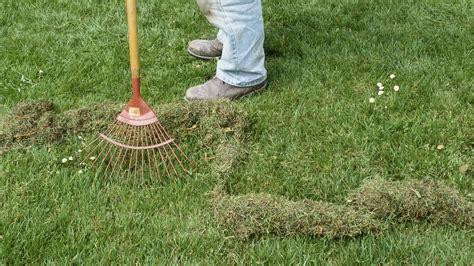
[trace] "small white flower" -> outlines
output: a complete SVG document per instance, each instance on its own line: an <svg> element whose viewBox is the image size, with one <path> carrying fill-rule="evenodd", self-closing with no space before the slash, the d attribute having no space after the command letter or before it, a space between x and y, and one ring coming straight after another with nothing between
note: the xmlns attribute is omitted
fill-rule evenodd
<svg viewBox="0 0 474 266"><path fill-rule="evenodd" d="M394 79L396 76L393 74L392 73L389 77L391 78L389 79Z"/></svg>
<svg viewBox="0 0 474 266"><path fill-rule="evenodd" d="M70 161L74 160L73 159L73 157L71 156L67 159Z"/></svg>
<svg viewBox="0 0 474 266"><path fill-rule="evenodd" d="M379 96L383 95L384 93L383 89L382 91L381 89L378 93Z"/></svg>
<svg viewBox="0 0 474 266"><path fill-rule="evenodd" d="M79 149L78 152L81 153L82 151L83 150Z"/></svg>
<svg viewBox="0 0 474 266"><path fill-rule="evenodd" d="M375 98L371 97L370 99L369 97L369 103L374 103L375 102Z"/></svg>
<svg viewBox="0 0 474 266"><path fill-rule="evenodd" d="M383 86L383 84L379 82L378 84L377 82L377 87L379 87L379 88Z"/></svg>
<svg viewBox="0 0 474 266"><path fill-rule="evenodd" d="M83 173L83 170L79 170L78 173L81 174Z"/></svg>
<svg viewBox="0 0 474 266"><path fill-rule="evenodd" d="M84 138L82 136L78 136L78 139L82 140Z"/></svg>
<svg viewBox="0 0 474 266"><path fill-rule="evenodd" d="M380 89L378 90L384 90L384 86L382 86L378 88Z"/></svg>
<svg viewBox="0 0 474 266"><path fill-rule="evenodd" d="M43 70L39 70L39 74L43 74L45 72Z"/></svg>
<svg viewBox="0 0 474 266"><path fill-rule="evenodd" d="M63 163L65 163L69 160L67 158L63 158L61 161Z"/></svg>
<svg viewBox="0 0 474 266"><path fill-rule="evenodd" d="M97 158L94 156L92 156L91 155L90 160L95 160Z"/></svg>
<svg viewBox="0 0 474 266"><path fill-rule="evenodd" d="M399 91L400 87L398 86L394 86L393 90L394 88L394 91Z"/></svg>
<svg viewBox="0 0 474 266"><path fill-rule="evenodd" d="M80 165L82 166L87 165L83 162L81 162Z"/></svg>
<svg viewBox="0 0 474 266"><path fill-rule="evenodd" d="M56 170L56 174L59 174L60 173L59 169L57 172Z"/></svg>

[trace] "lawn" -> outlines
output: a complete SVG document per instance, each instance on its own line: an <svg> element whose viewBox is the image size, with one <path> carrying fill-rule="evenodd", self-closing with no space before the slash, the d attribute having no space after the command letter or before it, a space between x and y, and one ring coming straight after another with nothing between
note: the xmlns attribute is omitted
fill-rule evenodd
<svg viewBox="0 0 474 266"><path fill-rule="evenodd" d="M74 164L62 164L60 159L74 155L82 146L77 134L67 134L61 143L52 145L28 145L0 152L1 201L0 220L0 263L5 264L73 263L254 264L324 263L339 264L449 264L472 265L474 258L472 251L473 232L450 226L433 226L424 222L399 224L381 234L339 239L298 236L289 237L267 236L240 241L218 225L209 206L212 190L217 183L224 182L230 193L236 195L259 192L273 193L294 200L309 199L341 203L349 191L359 186L363 180L378 176L389 180L428 179L441 180L473 202L473 171L459 171L462 165L473 167L474 131L474 2L459 0L448 1L264 0L266 66L269 74L269 89L259 95L236 101L232 105L247 112L251 122L245 159L230 173L223 175L215 173L205 147L198 146L192 137L180 140L194 163L191 175L177 180L138 185L122 180L107 181L91 172L80 173ZM124 104L129 97L129 72L126 22L123 1L3 0L0 5L0 113L4 118L10 108L23 101L43 99L54 101L58 112L108 101ZM201 14L194 0L154 1L141 0L139 17L143 93L153 106L182 102L186 89L213 77L216 63L196 60L186 53L187 42L196 38L212 38L216 32ZM383 82L386 92L378 97L377 82ZM396 85L400 86L399 92L392 89Z"/></svg>

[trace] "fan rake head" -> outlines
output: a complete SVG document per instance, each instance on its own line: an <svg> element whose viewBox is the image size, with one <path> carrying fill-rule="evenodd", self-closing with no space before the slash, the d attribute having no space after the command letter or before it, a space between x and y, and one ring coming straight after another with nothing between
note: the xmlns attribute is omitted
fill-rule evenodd
<svg viewBox="0 0 474 266"><path fill-rule="evenodd" d="M91 150L86 158L94 162L105 166L105 174L113 175L126 170L128 177L138 177L153 176L164 177L179 176L179 173L186 170L179 158L187 158L179 146L175 143L175 139L171 138L159 121L155 114L140 96L133 98L124 109L117 117L116 121L111 125L90 144Z"/></svg>

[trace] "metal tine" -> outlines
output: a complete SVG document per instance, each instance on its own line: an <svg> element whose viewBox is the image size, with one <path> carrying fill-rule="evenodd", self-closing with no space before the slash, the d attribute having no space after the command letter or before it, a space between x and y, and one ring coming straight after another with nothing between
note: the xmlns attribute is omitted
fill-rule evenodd
<svg viewBox="0 0 474 266"><path fill-rule="evenodd" d="M93 141L88 144L84 147L83 146L83 150L88 150L89 147L92 147L90 146L98 141L100 142L102 139L100 136L96 136L98 137L95 137Z"/></svg>
<svg viewBox="0 0 474 266"><path fill-rule="evenodd" d="M110 153L111 149L115 147L114 145L110 145L110 147L106 154L105 155L101 163L102 164L106 159ZM119 123L118 127L117 132L116 130L118 136L120 136L123 132L123 128ZM114 149L114 154L116 150L117 149ZM107 169L109 167L106 167L106 171ZM111 159L113 156L112 154ZM113 137L113 134L112 135Z"/></svg>
<svg viewBox="0 0 474 266"><path fill-rule="evenodd" d="M123 148L119 148L120 150L119 158L118 159L116 163L114 165L111 174L113 174L115 170L116 166L122 166L124 162L128 152L128 150ZM133 130L127 130L127 137L125 137L126 143L128 145L130 145L132 140ZM122 153L123 150L123 156L121 160L120 159L120 154ZM126 128L130 127L127 125L125 125ZM119 160L120 160L120 162L119 164Z"/></svg>
<svg viewBox="0 0 474 266"><path fill-rule="evenodd" d="M159 169L159 164L157 163L155 149L151 149L153 154L153 157L156 169L157 169L158 176L161 178L161 173ZM149 135L148 136L148 137L150 141L150 143L153 143L154 142L151 134Z"/></svg>
<svg viewBox="0 0 474 266"><path fill-rule="evenodd" d="M138 151L139 150L135 151L135 162L134 173L134 177L135 181L137 179L138 169ZM139 126L137 128L138 134L138 138L136 140L136 144L133 146L138 146L139 144L139 139L140 141L142 131L141 130Z"/></svg>
<svg viewBox="0 0 474 266"><path fill-rule="evenodd" d="M99 147L102 142L103 144L103 139L101 137L97 137L94 141L87 146L87 147L89 146L97 140L100 140L98 145L95 146L93 150L90 151L83 161L83 162L89 158L89 156L93 154L98 147ZM107 130L102 134L109 134L110 131L116 126L118 122L116 120L111 126L107 128ZM84 149L86 149L85 147Z"/></svg>
<svg viewBox="0 0 474 266"><path fill-rule="evenodd" d="M171 142L168 146L168 147L171 151L181 167L181 169L185 170L186 172L186 169L183 165L181 161L174 150L175 149L171 146ZM159 131L160 131L163 136L163 138L165 138L165 134L168 139L171 139L170 135L169 135L160 123L158 123L155 125L158 130ZM178 145L173 141L172 144L179 149L186 159L187 159L186 155L182 152ZM189 162L189 159L188 160Z"/></svg>
<svg viewBox="0 0 474 266"><path fill-rule="evenodd" d="M97 141L103 139L99 136L97 136L93 141L86 145L83 149L86 150L93 144ZM108 133L111 129L113 127L117 124L118 124L118 121L115 121L113 124L108 127L107 128L103 133L104 134L108 134ZM89 156L91 154L90 152Z"/></svg>
<svg viewBox="0 0 474 266"><path fill-rule="evenodd" d="M163 148L169 159L173 169L177 177L178 176L179 176L173 163L171 158L168 153L167 148L167 146L172 151L174 155L177 159L179 161L179 160L176 156L176 155L171 147L168 146L170 145L164 145ZM153 126L156 128L156 132L160 137L161 135L160 140L162 141L166 141L166 138L161 132L157 125L156 126L154 122ZM162 136L164 140L161 140L161 138ZM178 163L182 164L181 163L181 162Z"/></svg>
<svg viewBox="0 0 474 266"><path fill-rule="evenodd" d="M115 154L116 154L118 150L123 151L120 148L116 147L116 148L111 156L111 158L107 164L106 168L104 172L107 173L107 171L110 165L112 165L113 159L118 159L116 158L115 158ZM122 135L125 131L125 136L127 132L126 131L126 126L122 125L120 125L121 129L120 130L120 134L122 137ZM121 141L123 141L122 139Z"/></svg>
<svg viewBox="0 0 474 266"><path fill-rule="evenodd" d="M167 151L169 148L172 152L173 150L173 148L168 144L167 144L163 146L163 150L164 150L167 156L172 168L173 168L174 173L176 176L177 177L179 176L178 171L177 171L174 163L173 162L173 158L172 160L171 153ZM159 136L163 137L163 141L165 141L167 140L165 136L161 134L161 133L158 128L154 125L156 132Z"/></svg>
<svg viewBox="0 0 474 266"><path fill-rule="evenodd" d="M178 156L176 154L173 148L171 147L169 147L173 154L176 159L183 170L186 170ZM162 135L164 135L163 132L167 135L170 140L169 136L164 129L165 128L160 127L160 126L159 122L157 125L153 125L159 130L157 131L160 131ZM173 140L173 142L178 149L180 148L174 143L174 141Z"/></svg>
<svg viewBox="0 0 474 266"><path fill-rule="evenodd" d="M94 160L93 161L92 164L96 164L96 163L101 156L104 151L110 144L110 146L113 144L111 144L106 141L101 141L101 145L102 144L106 145L102 148L100 150L99 154L96 154L98 155L93 157L89 158Z"/></svg>
<svg viewBox="0 0 474 266"><path fill-rule="evenodd" d="M121 158L122 150L121 148L117 147L113 155L112 156L111 160L109 160L109 163L108 163L104 172L107 174L107 170L111 167L110 171L110 175L111 177L115 166L120 158ZM118 150L118 155L116 158L115 155L117 153Z"/></svg>
<svg viewBox="0 0 474 266"><path fill-rule="evenodd" d="M114 154L115 153L117 149L118 148L113 145L110 145L108 152L107 152L100 163L101 166L105 161L109 154L111 154L110 152L113 150ZM106 173L109 164L111 159L113 158L113 154L112 153L111 157L105 168L104 173Z"/></svg>
<svg viewBox="0 0 474 266"><path fill-rule="evenodd" d="M148 167L149 175L151 178L152 174L152 170L151 166L150 153L149 149L145 150L147 151ZM147 134L146 137L148 136ZM148 128L148 125L147 126ZM151 145L151 142L150 143Z"/></svg>
<svg viewBox="0 0 474 266"><path fill-rule="evenodd" d="M141 159L142 164L141 168L142 176L142 181L144 178L144 161L145 163L144 156L144 150L141 150L142 160ZM140 139L141 139L141 143L142 147L145 146L144 141L144 137L142 136L146 134L146 126L144 126L142 132L141 130L142 135Z"/></svg>
<svg viewBox="0 0 474 266"><path fill-rule="evenodd" d="M166 145L162 147L164 148L163 149L166 155L166 156L170 163L176 176L178 176L178 174L174 165L171 158L168 153L167 149L166 148L167 145ZM161 143L162 142L166 141L166 139L162 139L161 137L162 137L160 133L158 132L160 131L153 130L153 133L156 133ZM153 126L155 126L154 124Z"/></svg>
<svg viewBox="0 0 474 266"><path fill-rule="evenodd" d="M134 185L135 183L137 178L138 166L138 155L139 151L137 150L134 151L135 157L135 161L132 171L133 171L133 175ZM135 140L135 145L132 146L137 146L140 144L139 141L141 137L141 130L139 126L136 126L137 130L137 137Z"/></svg>
<svg viewBox="0 0 474 266"><path fill-rule="evenodd" d="M192 162L186 155L182 150L179 145L175 142L173 141L174 146L176 147L185 158L187 161L192 163ZM158 128L162 130L169 140L170 139L171 139L170 135L167 132L162 125L158 122L156 123ZM183 169L185 169L184 166Z"/></svg>
<svg viewBox="0 0 474 266"><path fill-rule="evenodd" d="M134 150L131 150L130 154L129 163L129 167L127 177L128 179L130 176L131 166L133 154ZM136 127L132 127L133 129L133 133L134 131L132 138L132 144L133 146L135 142L135 138L137 129Z"/></svg>
<svg viewBox="0 0 474 266"><path fill-rule="evenodd" d="M116 166L119 165L120 160L122 157L122 152L125 150L123 158L125 158L125 156L127 152L126 150L120 147L118 148L120 151L116 161L113 163L111 172L110 173L111 177L114 172ZM125 130L126 132L124 138L124 142L127 141L127 145L130 144L130 136L131 136L133 131L129 130L128 131L128 126L125 124L121 125L127 130ZM124 159L122 159L122 163L123 161Z"/></svg>
<svg viewBox="0 0 474 266"><path fill-rule="evenodd" d="M168 167L167 167L165 158L163 156L160 148L157 148L157 150L160 155L162 162L163 165L168 176L171 176L169 172ZM155 134L154 130L150 131L152 132L153 140L154 138L155 143L159 143L155 135Z"/></svg>
<svg viewBox="0 0 474 266"><path fill-rule="evenodd" d="M114 146L108 142L105 141L106 145L100 152L94 160L93 163L94 165L96 162L105 150L106 147L110 145L110 146ZM119 127L119 125L120 124L116 123L114 125L114 131L111 132L115 132L116 130L115 128ZM101 163L102 165L103 160ZM103 141L102 143L104 143ZM110 135L110 132L109 133Z"/></svg>

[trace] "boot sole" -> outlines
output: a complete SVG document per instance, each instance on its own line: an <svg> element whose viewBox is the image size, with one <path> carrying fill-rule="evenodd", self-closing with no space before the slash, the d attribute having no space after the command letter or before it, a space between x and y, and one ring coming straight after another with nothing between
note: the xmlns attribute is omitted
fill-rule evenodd
<svg viewBox="0 0 474 266"><path fill-rule="evenodd" d="M255 95L261 92L267 88L268 84L267 81L262 87L249 93L231 98L222 98L224 99L231 100L231 101L235 100L239 100L246 97ZM184 101L189 103L193 102L206 101L212 101L211 99L209 100L191 100L184 96ZM215 99L218 100L220 99Z"/></svg>
<svg viewBox="0 0 474 266"><path fill-rule="evenodd" d="M220 56L212 57L210 57L199 55L195 53L193 53L188 47L187 51L190 55L199 59L205 60L209 60L218 59L220 58Z"/></svg>

